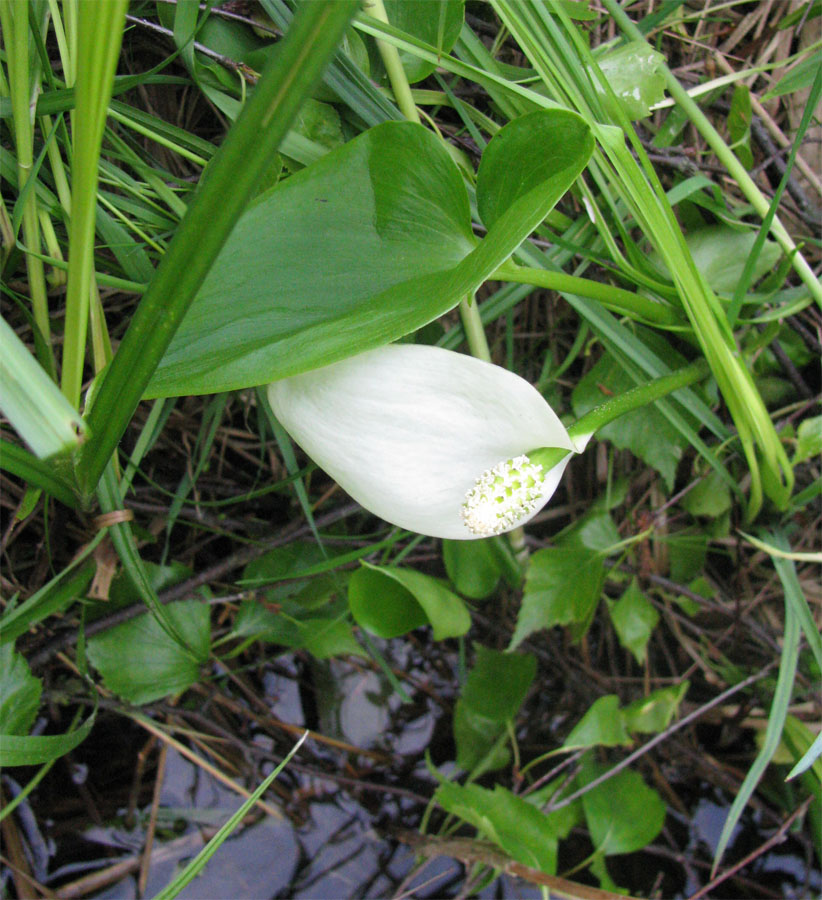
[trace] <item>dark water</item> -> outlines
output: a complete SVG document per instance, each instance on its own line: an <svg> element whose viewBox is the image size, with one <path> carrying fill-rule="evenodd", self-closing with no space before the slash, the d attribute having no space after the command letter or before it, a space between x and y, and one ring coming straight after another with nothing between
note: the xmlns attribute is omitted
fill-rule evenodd
<svg viewBox="0 0 822 900"><path fill-rule="evenodd" d="M203 873L179 895L185 898L311 898L458 897L465 889L466 874L461 863L447 858L432 858L418 871L414 852L388 835L390 827L417 829L425 809L423 801L399 793L353 787L359 777L375 786L430 797L437 785L425 766L423 752L430 747L436 765L453 758L449 715L435 698L452 693L457 676L441 658L434 667L406 642L391 642L392 663L412 672L430 691L416 690L409 705L401 702L382 674L342 662L317 663L283 657L263 676L262 689L273 717L361 747L390 752L391 766L370 763L364 777L347 754L315 743L309 748L313 769L327 766L328 776L289 769L277 780L284 793L279 801L269 792L268 800L285 811L280 820L265 816L242 827L217 852ZM155 777L156 749L146 754L147 768L137 806L140 817L131 827L124 819L137 755L146 742L146 733L110 712L103 714L90 739L54 768L21 812L35 878L53 889L143 851L145 820ZM615 882L638 895L685 899L706 883L713 854L731 799L711 785L677 791L691 803L687 816L672 810L655 848L625 857L610 857L607 868ZM158 834L144 897L155 896L201 848L206 838L241 805L237 795L170 748L162 786ZM744 869L742 882L727 881L712 897L810 897L822 894L822 882L812 860L805 860L801 842L790 837ZM759 846L774 829L754 807L747 810L722 863L728 866ZM540 888L506 876L478 886L470 895L486 898L540 898ZM560 847L560 869L567 869L592 851L582 829ZM120 900L137 897L137 874L131 873L91 895ZM3 897L14 896L7 870L3 871ZM266 748L273 739L260 733L253 742ZM336 773L350 779L342 785L331 776ZM6 779L6 793L14 793L14 784Z"/></svg>

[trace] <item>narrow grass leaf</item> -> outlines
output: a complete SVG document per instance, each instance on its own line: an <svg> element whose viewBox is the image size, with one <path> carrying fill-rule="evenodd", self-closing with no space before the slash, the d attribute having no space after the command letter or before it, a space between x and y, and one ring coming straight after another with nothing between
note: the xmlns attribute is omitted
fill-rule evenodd
<svg viewBox="0 0 822 900"><path fill-rule="evenodd" d="M276 778L286 767L310 733L306 731L288 754L220 829L194 859L164 888L155 896L154 900L173 900L189 884L194 880L220 847L240 824L253 807L262 797Z"/></svg>
<svg viewBox="0 0 822 900"><path fill-rule="evenodd" d="M66 299L66 315L61 388L71 404L79 406L86 350L86 338L89 319L89 301L92 282L99 157L106 117L128 4L127 0L110 0L102 4L79 4L77 57L84 62L78 69L76 87L76 106L73 119L72 206L69 224L69 266Z"/></svg>
<svg viewBox="0 0 822 900"><path fill-rule="evenodd" d="M769 714L764 738L761 748L738 790L722 829L715 852L711 875L715 874L738 821L779 745L789 706L799 658L800 640L800 621L795 609L795 604L787 599L792 585L783 579L783 586L786 590L785 617L782 651L778 676ZM783 578L784 573L777 569L778 574Z"/></svg>
<svg viewBox="0 0 822 900"><path fill-rule="evenodd" d="M93 490L127 425L157 365L219 251L256 188L260 176L326 64L354 8L354 0L336 0L332 2L304 4L293 25L215 157L208 178L204 180L156 272L103 379L97 399L88 417L93 437L78 460L78 478L86 491Z"/></svg>

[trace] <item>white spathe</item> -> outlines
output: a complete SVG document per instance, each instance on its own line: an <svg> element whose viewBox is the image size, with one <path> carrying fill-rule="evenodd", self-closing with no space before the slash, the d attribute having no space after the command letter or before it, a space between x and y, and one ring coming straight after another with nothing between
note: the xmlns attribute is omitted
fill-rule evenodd
<svg viewBox="0 0 822 900"><path fill-rule="evenodd" d="M553 495L574 447L566 429L536 389L514 373L472 357L439 348L420 345L392 344L271 384L268 388L269 403L278 419L303 450L363 507L396 526L428 536L453 539L476 539L460 515L465 496L482 474L501 462L543 447L567 448L570 455L546 474L536 507L510 527L522 525L536 514Z"/></svg>

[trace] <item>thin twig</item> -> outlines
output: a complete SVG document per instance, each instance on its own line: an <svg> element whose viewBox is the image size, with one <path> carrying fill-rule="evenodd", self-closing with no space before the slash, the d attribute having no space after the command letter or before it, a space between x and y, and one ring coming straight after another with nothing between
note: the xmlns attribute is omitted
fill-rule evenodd
<svg viewBox="0 0 822 900"><path fill-rule="evenodd" d="M787 831L795 820L805 812L814 798L809 796L785 821L774 835L764 843L722 874L717 876L695 893L690 896L687 900L698 900L712 890L766 852L772 847L783 842Z"/></svg>
<svg viewBox="0 0 822 900"><path fill-rule="evenodd" d="M709 702L675 723L654 737L607 771L567 797L556 803L550 802L545 808L546 812L554 811L567 806L583 795L611 778L640 758L655 746L666 740L674 733L699 718L711 709L723 703L731 696L763 678L777 664L773 661L762 670L733 686Z"/></svg>

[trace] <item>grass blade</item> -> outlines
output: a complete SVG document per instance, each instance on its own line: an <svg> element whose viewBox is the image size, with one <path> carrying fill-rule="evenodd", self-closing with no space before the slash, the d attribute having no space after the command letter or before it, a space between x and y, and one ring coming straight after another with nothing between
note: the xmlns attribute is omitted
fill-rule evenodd
<svg viewBox="0 0 822 900"><path fill-rule="evenodd" d="M219 848L237 827L255 804L291 760L307 737L310 732L306 731L289 753L221 828L208 843L177 877L155 896L154 900L173 900L203 869Z"/></svg>
<svg viewBox="0 0 822 900"><path fill-rule="evenodd" d="M212 163L208 179L203 182L158 269L101 384L99 394L88 418L92 437L78 458L78 482L87 493L93 490L126 427L149 380L218 253L254 191L266 163L287 132L302 103L318 79L355 7L355 0L302 5L278 53L265 70L257 86Z"/></svg>

